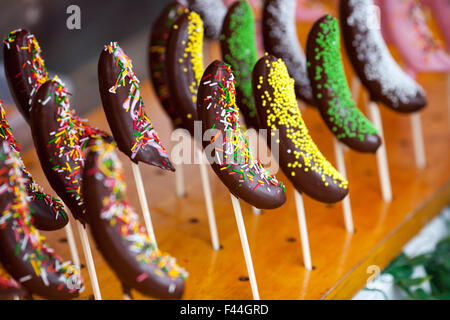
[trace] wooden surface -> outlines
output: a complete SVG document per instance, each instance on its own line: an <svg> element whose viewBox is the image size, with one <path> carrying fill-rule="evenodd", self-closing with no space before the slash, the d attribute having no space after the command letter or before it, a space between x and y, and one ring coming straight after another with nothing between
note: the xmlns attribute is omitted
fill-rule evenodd
<svg viewBox="0 0 450 320"><path fill-rule="evenodd" d="M381 200L375 156L363 155L350 151L346 155L346 160L356 233L352 235L345 233L341 205L325 205L306 198L305 203L314 271L308 272L303 268L292 188L284 176L278 172L278 178L287 183L288 200L284 206L276 210L263 212L261 216L252 215L250 206L241 202L260 292L262 299L303 299L350 298L363 287L369 275L365 272L368 265L378 265L382 270L400 251L402 246L450 200L449 130L448 110L445 104L445 82L443 76L426 76L419 78L429 94L430 104L422 114L428 164L425 170L415 169L408 117L381 108L385 131L394 197L393 203L387 204ZM250 284L244 279L247 275L229 193L209 169L220 240L223 249L215 253L211 247L198 165L184 165L187 196L179 200L175 195L174 174L149 166L141 165L159 247L173 255L189 272L184 299L251 299ZM305 108L302 113L313 137L325 155L333 161L332 137L314 108ZM103 299L122 299L119 282L95 248L94 257ZM149 107L148 112L166 145L170 148L170 123L156 101L148 83L143 83L143 96ZM33 150L24 153L24 161L37 181L50 190ZM70 258L64 232L45 233L54 249L65 258ZM127 176L129 201L140 211L129 160L120 154ZM87 116L91 123L108 130L102 108ZM86 280L86 289L81 298L87 299L92 293L86 268L82 271ZM78 248L82 256L81 244L78 240ZM136 294L137 299L146 297Z"/></svg>
<svg viewBox="0 0 450 320"><path fill-rule="evenodd" d="M350 235L345 232L341 205L326 205L304 198L314 271L306 271L303 266L292 186L280 172L276 176L287 184L287 201L284 207L255 216L248 205L241 202L261 299L348 299L364 286L369 276L367 267L374 265L382 269L400 252L403 245L411 238L450 201L449 118L445 75L421 75L418 79L428 93L429 103L422 115L428 165L424 170L415 169L409 118L381 107L394 197L392 203L384 203L381 198L375 155L364 155L349 151L345 155L356 234ZM174 174L149 166L141 165L157 240L160 248L176 257L179 263L189 271L184 299L252 299L250 284L245 278L247 274L229 194L214 173L209 169L220 242L224 249L216 252L212 250L198 165L183 165L187 197L180 199L175 196ZM326 157L334 163L333 144L332 137L315 108L306 108L301 110L312 136ZM143 80L143 95L147 111L168 150L174 143L170 141L171 129L170 122L160 107L148 82ZM122 299L119 281L94 247L95 262L103 299ZM50 190L33 149L23 154L26 165L38 183ZM64 231L44 233L58 253L69 260L70 256ZM126 173L130 201L140 213L140 208L129 161L124 155L120 154ZM103 111L100 107L87 116L91 123L109 131ZM92 294L87 269L82 268L86 288L80 299L88 299ZM299 28L301 40L304 44L309 26ZM78 248L83 261L81 244L76 233ZM147 298L134 292L136 300ZM363 98L361 94L360 108L364 111ZM216 51L210 54L211 60L216 55ZM97 85L93 83L92 90L96 90Z"/></svg>

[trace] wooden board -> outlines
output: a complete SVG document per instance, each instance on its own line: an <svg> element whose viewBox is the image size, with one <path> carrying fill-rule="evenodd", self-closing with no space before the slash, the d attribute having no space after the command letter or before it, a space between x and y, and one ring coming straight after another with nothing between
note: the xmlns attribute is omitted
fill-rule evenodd
<svg viewBox="0 0 450 320"><path fill-rule="evenodd" d="M450 171L449 152L450 148L449 113L450 108L447 104L447 85L445 76L427 75L418 77L427 92L429 104L422 115L428 166L422 170L415 169L409 118L381 107L394 199L389 205L381 200L375 155L363 155L350 151L345 155L356 234L350 235L345 232L341 205L326 205L305 198L306 217L309 230L314 271L306 271L303 267L292 187L281 173L276 176L287 184L287 202L282 208L265 212L260 216L254 216L249 205L241 202L260 293L262 299L348 299L363 287L371 274L367 272L369 266L378 266L381 270L398 254L405 243L411 238L450 201ZM187 196L179 200L175 195L174 174L153 167L141 165L159 247L174 256L189 272L184 299L251 299L252 297L229 193L209 168L220 242L224 249L217 252L212 251L198 165L183 165ZM163 142L171 150L171 123L162 110L148 82L143 80L143 95L147 110ZM303 116L314 139L326 157L334 163L332 137L316 110L312 108L302 109ZM120 284L91 241L103 299L123 299ZM47 189L51 190L42 172L34 150L23 153L25 163L37 181ZM69 260L70 255L64 231L44 233L58 253ZM121 154L128 186L129 201L140 211L138 199L129 160ZM100 107L87 116L91 123L109 131L102 108ZM86 288L80 299L92 298L87 268L82 268ZM311 23L298 26L299 36L304 45ZM209 44L208 59L220 58L220 53L217 44ZM361 94L359 107L364 111L364 96ZM347 74L351 80L351 69L346 61ZM81 244L76 233L78 248L82 257ZM136 300L147 298L134 292ZM97 84L92 84L92 90L97 90Z"/></svg>
<svg viewBox="0 0 450 320"><path fill-rule="evenodd" d="M305 203L314 271L307 271L303 268L292 187L280 172L278 178L287 183L287 201L284 207L255 216L247 204L241 202L260 292L262 299L327 299L350 298L364 286L369 275L365 272L369 265L377 265L382 269L400 252L403 245L450 201L449 133L448 114L444 93L446 84L443 76L424 76L419 79L428 92L430 104L422 114L428 164L424 170L415 169L409 118L381 108L384 125L394 199L389 205L381 200L375 156L363 155L350 151L345 154L356 233L352 235L345 233L341 205L325 205L306 198ZM198 165L184 165L187 195L184 199L175 197L174 174L153 167L141 165L159 247L174 256L189 272L184 299L251 299L251 292L237 230L229 193L210 169L209 172L222 250L216 252L211 249L206 213ZM306 107L302 113L313 137L325 155L334 162L332 138L315 109ZM94 247L94 257L103 299L122 299L120 283ZM149 84L143 83L143 96L148 106L148 112L166 145L170 148L170 123L157 102ZM23 153L25 163L37 181L51 191L42 172L34 150ZM70 255L63 231L45 233L56 252L69 260ZM130 201L139 210L139 205L129 160L120 154L126 173ZM102 108L99 108L87 116L91 123L108 130ZM86 268L82 268L86 287L81 299L88 299L92 293ZM82 257L81 244L76 233L79 251ZM135 299L146 298L136 293Z"/></svg>

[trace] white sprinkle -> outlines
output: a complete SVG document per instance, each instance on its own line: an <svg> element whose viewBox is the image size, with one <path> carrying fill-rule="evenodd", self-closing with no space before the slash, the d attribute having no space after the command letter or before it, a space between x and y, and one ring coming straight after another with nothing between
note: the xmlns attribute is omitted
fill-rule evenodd
<svg viewBox="0 0 450 320"><path fill-rule="evenodd" d="M350 0L349 5L354 9L346 20L347 24L357 29L360 34L364 34L364 37L358 35L352 43L356 50L358 59L363 60L367 62L364 69L364 74L369 81L376 81L381 87L382 94L392 101L394 107L398 107L400 102L406 103L415 98L418 92L423 93L423 89L401 69L390 53L387 47L380 30L376 28L370 28L367 22L370 9L374 4L372 0Z"/></svg>
<svg viewBox="0 0 450 320"><path fill-rule="evenodd" d="M46 105L50 100L51 98L49 95L46 99L46 101L45 99L42 103L42 105Z"/></svg>
<svg viewBox="0 0 450 320"><path fill-rule="evenodd" d="M25 276L19 279L19 282L22 283L27 281L33 278L32 277L31 275L30 275L26 275L28 276Z"/></svg>

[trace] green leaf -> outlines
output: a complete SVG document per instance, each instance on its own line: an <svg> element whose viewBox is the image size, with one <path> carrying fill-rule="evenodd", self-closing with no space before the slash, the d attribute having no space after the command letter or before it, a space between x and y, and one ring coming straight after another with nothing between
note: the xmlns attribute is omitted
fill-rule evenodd
<svg viewBox="0 0 450 320"><path fill-rule="evenodd" d="M424 254L411 258L410 260L410 264L413 266L417 266L426 264L427 260L428 262L431 257L431 254L427 253L428 254Z"/></svg>
<svg viewBox="0 0 450 320"><path fill-rule="evenodd" d="M421 288L419 288L414 291L415 300L434 300L435 298L431 295L426 292Z"/></svg>
<svg viewBox="0 0 450 320"><path fill-rule="evenodd" d="M446 293L439 295L436 296L436 299L441 300L450 300L450 292L446 292Z"/></svg>
<svg viewBox="0 0 450 320"><path fill-rule="evenodd" d="M403 253L402 253L382 272L384 273L391 274L396 282L402 279L408 279L412 276L413 272L413 267L409 258Z"/></svg>
<svg viewBox="0 0 450 320"><path fill-rule="evenodd" d="M419 278L412 278L406 279L408 278L402 279L400 279L398 283L400 285L408 287L413 286L418 286L424 283L432 278L432 276L425 276L427 277Z"/></svg>

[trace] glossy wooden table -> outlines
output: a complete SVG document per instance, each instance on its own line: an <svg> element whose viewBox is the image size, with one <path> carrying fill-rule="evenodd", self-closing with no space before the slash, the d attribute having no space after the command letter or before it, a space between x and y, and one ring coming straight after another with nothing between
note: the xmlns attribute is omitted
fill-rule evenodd
<svg viewBox="0 0 450 320"><path fill-rule="evenodd" d="M416 170L408 117L381 107L394 197L392 203L384 203L381 198L375 155L363 155L350 151L345 155L356 234L345 233L341 204L325 205L304 197L314 271L306 271L303 266L292 186L280 172L276 176L287 184L287 203L282 207L255 217L249 205L241 202L258 284L262 299L348 299L364 286L374 270L381 270L398 254L405 243L411 238L450 201L450 151L449 111L445 76L427 75L418 79L427 92L429 103L422 115L428 165L424 170ZM218 252L212 250L198 165L183 165L187 196L181 200L175 196L175 174L141 164L154 227L159 247L174 256L189 272L184 299L252 299L251 292L229 193L209 168L220 242L223 248ZM171 150L171 125L156 99L148 81L143 81L143 96L147 106L147 111L167 148ZM301 111L314 139L324 154L334 163L332 137L316 110L309 107ZM91 241L103 299L122 299L120 284ZM24 161L38 183L51 190L42 172L34 150L23 153ZM65 258L71 259L64 230L45 234L56 251ZM140 213L140 207L129 160L120 153L126 173L130 201ZM91 123L109 131L102 108L98 108L87 116ZM93 297L87 270L82 268L86 288L80 299ZM310 24L298 26L301 42L305 43ZM219 56L217 46L212 45L209 51L211 59ZM83 261L81 246L76 232L78 248ZM347 63L348 80L353 76ZM359 107L364 111L363 94ZM134 292L136 299L147 298ZM92 90L97 90L97 83L92 83Z"/></svg>
<svg viewBox="0 0 450 320"><path fill-rule="evenodd" d="M325 205L306 198L305 203L314 271L307 271L303 267L292 187L280 172L277 177L286 182L288 199L284 207L255 216L248 205L241 202L260 292L262 299L349 299L365 285L372 269L383 269L401 250L402 246L450 201L449 123L444 76L424 76L419 79L428 92L430 104L422 114L428 164L424 170L415 169L409 121L406 117L381 108L384 125L394 199L391 203L384 203L381 198L375 156L358 154L350 151L345 155L356 234L345 233L341 205ZM184 299L248 299L252 297L229 194L213 172L209 169L219 234L222 250L215 252L211 248L205 207L198 165L184 165L186 197L181 200L175 196L174 174L149 166L141 165L159 247L174 256L189 272ZM315 109L309 107L303 110L303 115L313 137L325 155L334 163L332 138ZM170 123L157 102L148 82L143 82L143 96L148 106L148 112L164 143L170 150ZM94 257L103 299L122 299L119 281L94 247ZM50 190L33 149L23 153L24 161L38 183ZM69 260L70 256L64 232L44 233L58 253ZM128 184L128 192L131 203L140 211L129 160L121 154ZM103 110L99 108L87 116L91 123L108 130ZM87 299L92 295L87 269L83 268L86 289L80 298ZM82 257L81 244L77 238L78 248ZM146 298L135 293L137 299Z"/></svg>

